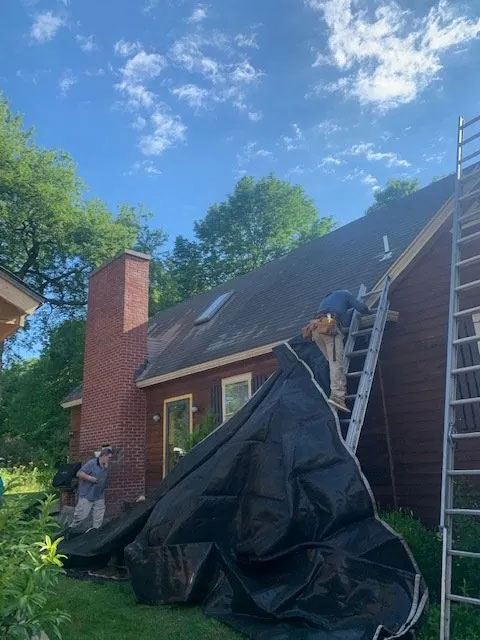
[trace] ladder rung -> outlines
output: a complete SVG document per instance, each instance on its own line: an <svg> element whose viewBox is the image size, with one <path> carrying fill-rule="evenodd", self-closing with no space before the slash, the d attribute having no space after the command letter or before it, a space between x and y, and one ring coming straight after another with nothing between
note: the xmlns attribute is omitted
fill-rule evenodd
<svg viewBox="0 0 480 640"><path fill-rule="evenodd" d="M364 335L367 335L373 331L373 328L366 328L368 329L364 329L356 331L352 333L352 336L356 337Z"/></svg>
<svg viewBox="0 0 480 640"><path fill-rule="evenodd" d="M457 346L474 342L480 342L480 333L479 335L469 336L464 338L460 338L453 341L453 344Z"/></svg>
<svg viewBox="0 0 480 640"><path fill-rule="evenodd" d="M480 559L480 553L476 552L470 552L453 549L449 551L449 555L453 556Z"/></svg>
<svg viewBox="0 0 480 640"><path fill-rule="evenodd" d="M464 129L480 120L480 115L479 115L464 123L461 128Z"/></svg>
<svg viewBox="0 0 480 640"><path fill-rule="evenodd" d="M480 196L480 189L476 189L474 190L468 194L461 196L459 199L460 202L479 196ZM480 151L478 152L479 154L480 152ZM464 161L466 160L465 158Z"/></svg>
<svg viewBox="0 0 480 640"><path fill-rule="evenodd" d="M467 144L480 137L480 132L478 132L467 138L462 141L462 146L466 145Z"/></svg>
<svg viewBox="0 0 480 640"><path fill-rule="evenodd" d="M358 394L349 394L345 396L346 400L350 400L356 398Z"/></svg>
<svg viewBox="0 0 480 640"><path fill-rule="evenodd" d="M478 150L462 158L461 163L463 164L468 161L477 156L480 155L480 150Z"/></svg>
<svg viewBox="0 0 480 640"><path fill-rule="evenodd" d="M456 291L462 291L474 288L478 286L480 286L480 280L476 280L458 286L456 287Z"/></svg>
<svg viewBox="0 0 480 640"><path fill-rule="evenodd" d="M357 357L365 355L368 353L369 349L368 348L366 349L362 349L350 352L345 355L350 358L355 357Z"/></svg>
<svg viewBox="0 0 480 640"><path fill-rule="evenodd" d="M471 432L453 433L451 434L451 438L455 440L468 439L473 439L480 438L480 431L473 431Z"/></svg>
<svg viewBox="0 0 480 640"><path fill-rule="evenodd" d="M456 470L452 470L448 471L448 475L453 476L475 476L480 475L480 470L471 470L473 469L460 470L454 469Z"/></svg>
<svg viewBox="0 0 480 640"><path fill-rule="evenodd" d="M364 298L377 294L380 294L383 290L383 288L379 288L381 289L373 289L369 291L366 292L359 297Z"/></svg>
<svg viewBox="0 0 480 640"><path fill-rule="evenodd" d="M342 423L350 423L350 419L348 418L346 419L340 419L339 422Z"/></svg>
<svg viewBox="0 0 480 640"><path fill-rule="evenodd" d="M480 369L480 365L472 365L468 366L455 369L452 370L452 375L458 375L471 372L479 371Z"/></svg>
<svg viewBox="0 0 480 640"><path fill-rule="evenodd" d="M452 405L456 405L454 406L460 405L471 404L475 403L480 402L480 397L471 397L473 398L468 398L455 400L450 403Z"/></svg>
<svg viewBox="0 0 480 640"><path fill-rule="evenodd" d="M480 209L474 209L476 210L466 213L459 217L459 221L462 222L465 220L467 220L472 217L476 215L480 214Z"/></svg>
<svg viewBox="0 0 480 640"><path fill-rule="evenodd" d="M363 371L354 371L356 372L351 372L347 373L347 377L360 377L362 375Z"/></svg>
<svg viewBox="0 0 480 640"><path fill-rule="evenodd" d="M452 601L467 604L476 605L480 605L480 599L467 597L465 596L461 596L453 594L449 594L448 593L447 598Z"/></svg>
<svg viewBox="0 0 480 640"><path fill-rule="evenodd" d="M480 261L480 254L468 258L460 261L456 263L457 268L458 267L462 267L469 266L476 263Z"/></svg>
<svg viewBox="0 0 480 640"><path fill-rule="evenodd" d="M445 512L449 515L461 515L477 517L480 516L480 509L464 509L456 508L454 509L446 509Z"/></svg>
<svg viewBox="0 0 480 640"><path fill-rule="evenodd" d="M475 313L480 312L480 306L476 306L476 307L464 309L459 311L455 313L455 317L461 317L467 315L471 315Z"/></svg>
<svg viewBox="0 0 480 640"><path fill-rule="evenodd" d="M461 244L473 241L474 240L480 238L480 231L473 233L461 238L458 240L458 244Z"/></svg>

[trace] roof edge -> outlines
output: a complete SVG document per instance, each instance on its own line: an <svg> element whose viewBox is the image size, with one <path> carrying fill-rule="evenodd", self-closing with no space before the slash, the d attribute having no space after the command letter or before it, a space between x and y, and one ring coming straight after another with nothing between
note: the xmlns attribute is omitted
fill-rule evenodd
<svg viewBox="0 0 480 640"><path fill-rule="evenodd" d="M88 274L88 279L95 275L106 267L113 262L118 259L125 255L131 256L148 261L151 261L151 256L147 254L139 252L130 249L126 249L121 251L108 260L103 263L98 267Z"/></svg>
<svg viewBox="0 0 480 640"><path fill-rule="evenodd" d="M78 398L73 400L60 403L60 406L65 409L71 408L82 404L82 398Z"/></svg>
<svg viewBox="0 0 480 640"><path fill-rule="evenodd" d="M5 268L0 265L0 276L5 278L7 280L13 285L22 291L26 295L41 304L45 301L45 298L34 290L28 285L20 278Z"/></svg>

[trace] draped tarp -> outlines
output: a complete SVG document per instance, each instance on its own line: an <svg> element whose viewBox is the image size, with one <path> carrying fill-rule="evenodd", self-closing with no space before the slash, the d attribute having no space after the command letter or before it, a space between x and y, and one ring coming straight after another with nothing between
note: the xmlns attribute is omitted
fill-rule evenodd
<svg viewBox="0 0 480 640"><path fill-rule="evenodd" d="M120 520L61 544L61 551L69 556L69 566L87 566L105 563L112 553L124 551L133 589L139 602L154 604L181 602L203 605L205 612L258 639L379 640L390 638L413 638L412 630L427 603L427 590L411 555L402 540L377 517L373 496L356 459L344 446L337 419L327 403L323 389L328 390L328 366L315 345L295 339L274 349L280 368L233 418L223 425L186 455L164 480L151 500L136 506Z"/></svg>

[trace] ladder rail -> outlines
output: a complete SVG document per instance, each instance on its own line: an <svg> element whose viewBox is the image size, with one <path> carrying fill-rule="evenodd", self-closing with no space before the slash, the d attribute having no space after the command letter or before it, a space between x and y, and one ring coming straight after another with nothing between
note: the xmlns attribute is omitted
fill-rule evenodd
<svg viewBox="0 0 480 640"><path fill-rule="evenodd" d="M459 116L457 132L457 141L455 176L455 188L453 218L450 282L446 370L442 470L442 474L440 527L442 532L442 570L440 640L450 640L451 612L451 602L448 596L450 592L452 579L452 557L449 552L453 546L452 515L447 512L453 508L453 482L449 473L454 467L454 452L450 435L455 425L455 406L451 402L456 399L456 377L452 376L452 371L456 366L456 346L453 341L458 337L456 329L456 314L458 310L458 294L457 290L459 277L457 265L459 249L459 219L461 215L461 191L464 118Z"/></svg>
<svg viewBox="0 0 480 640"><path fill-rule="evenodd" d="M354 346L356 338L355 334L359 329L360 320L361 316L357 310L354 310L351 321L348 334L347 339L344 346L344 371L346 375L348 373L351 360L349 354L354 350ZM359 288L358 295L358 299L362 299L367 291L367 287L362 283Z"/></svg>
<svg viewBox="0 0 480 640"><path fill-rule="evenodd" d="M388 314L389 306L388 295L390 282L390 278L386 277L384 282L376 312L376 315L369 343L368 350L362 372L356 372L360 378L357 392L353 408L345 441L350 450L355 453L358 445L365 416L381 345Z"/></svg>

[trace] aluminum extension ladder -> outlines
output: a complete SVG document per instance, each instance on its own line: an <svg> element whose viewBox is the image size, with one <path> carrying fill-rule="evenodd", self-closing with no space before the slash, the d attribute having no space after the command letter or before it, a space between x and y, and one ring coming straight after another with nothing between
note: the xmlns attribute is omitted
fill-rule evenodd
<svg viewBox="0 0 480 640"><path fill-rule="evenodd" d="M351 416L339 422L344 425L348 425L345 441L350 450L355 453L358 445L372 387L374 376L389 310L389 300L388 296L390 283L390 278L386 277L382 287L377 291L367 292L364 284L360 286L358 297L364 299L379 293L378 306L371 312L375 314L374 324L371 328L360 329L361 314L354 310L354 312L345 344L344 369L348 380L358 380L357 392L346 396L347 401L354 400ZM351 360L364 358L363 368L356 371L350 371ZM357 339L363 340L366 336L370 336L367 347L356 348Z"/></svg>
<svg viewBox="0 0 480 640"><path fill-rule="evenodd" d="M476 171L464 174L465 164L480 154L480 149L464 155L465 146L472 142L480 140L480 131L467 137L464 136L465 129L476 123L480 123L480 115L467 122L460 116L458 125L454 205L452 219L452 250L446 371L442 476L441 513L440 525L443 539L440 640L450 640L451 614L451 602L457 602L472 605L480 605L480 599L468 597L452 593L453 557L464 557L480 559L480 553L462 551L454 548L453 528L456 515L480 517L480 509L468 509L456 508L454 502L454 482L456 477L480 476L480 469L459 470L455 466L455 447L459 440L466 439L480 439L480 425L476 426L474 431L457 432L456 419L457 407L480 402L480 397L456 398L459 386L458 376L480 370L480 365L462 366L459 356L463 344L480 342L480 335L459 338L459 322L480 311L480 306L465 309L462 296L465 291L480 288L480 279L475 279L470 282L462 282L463 268L480 263L480 255L462 256L463 248L473 241L480 240L480 231L472 232L470 228L480 224L480 189L478 185L474 186L472 191L467 191L470 185L480 173ZM465 385L469 391L471 385Z"/></svg>

